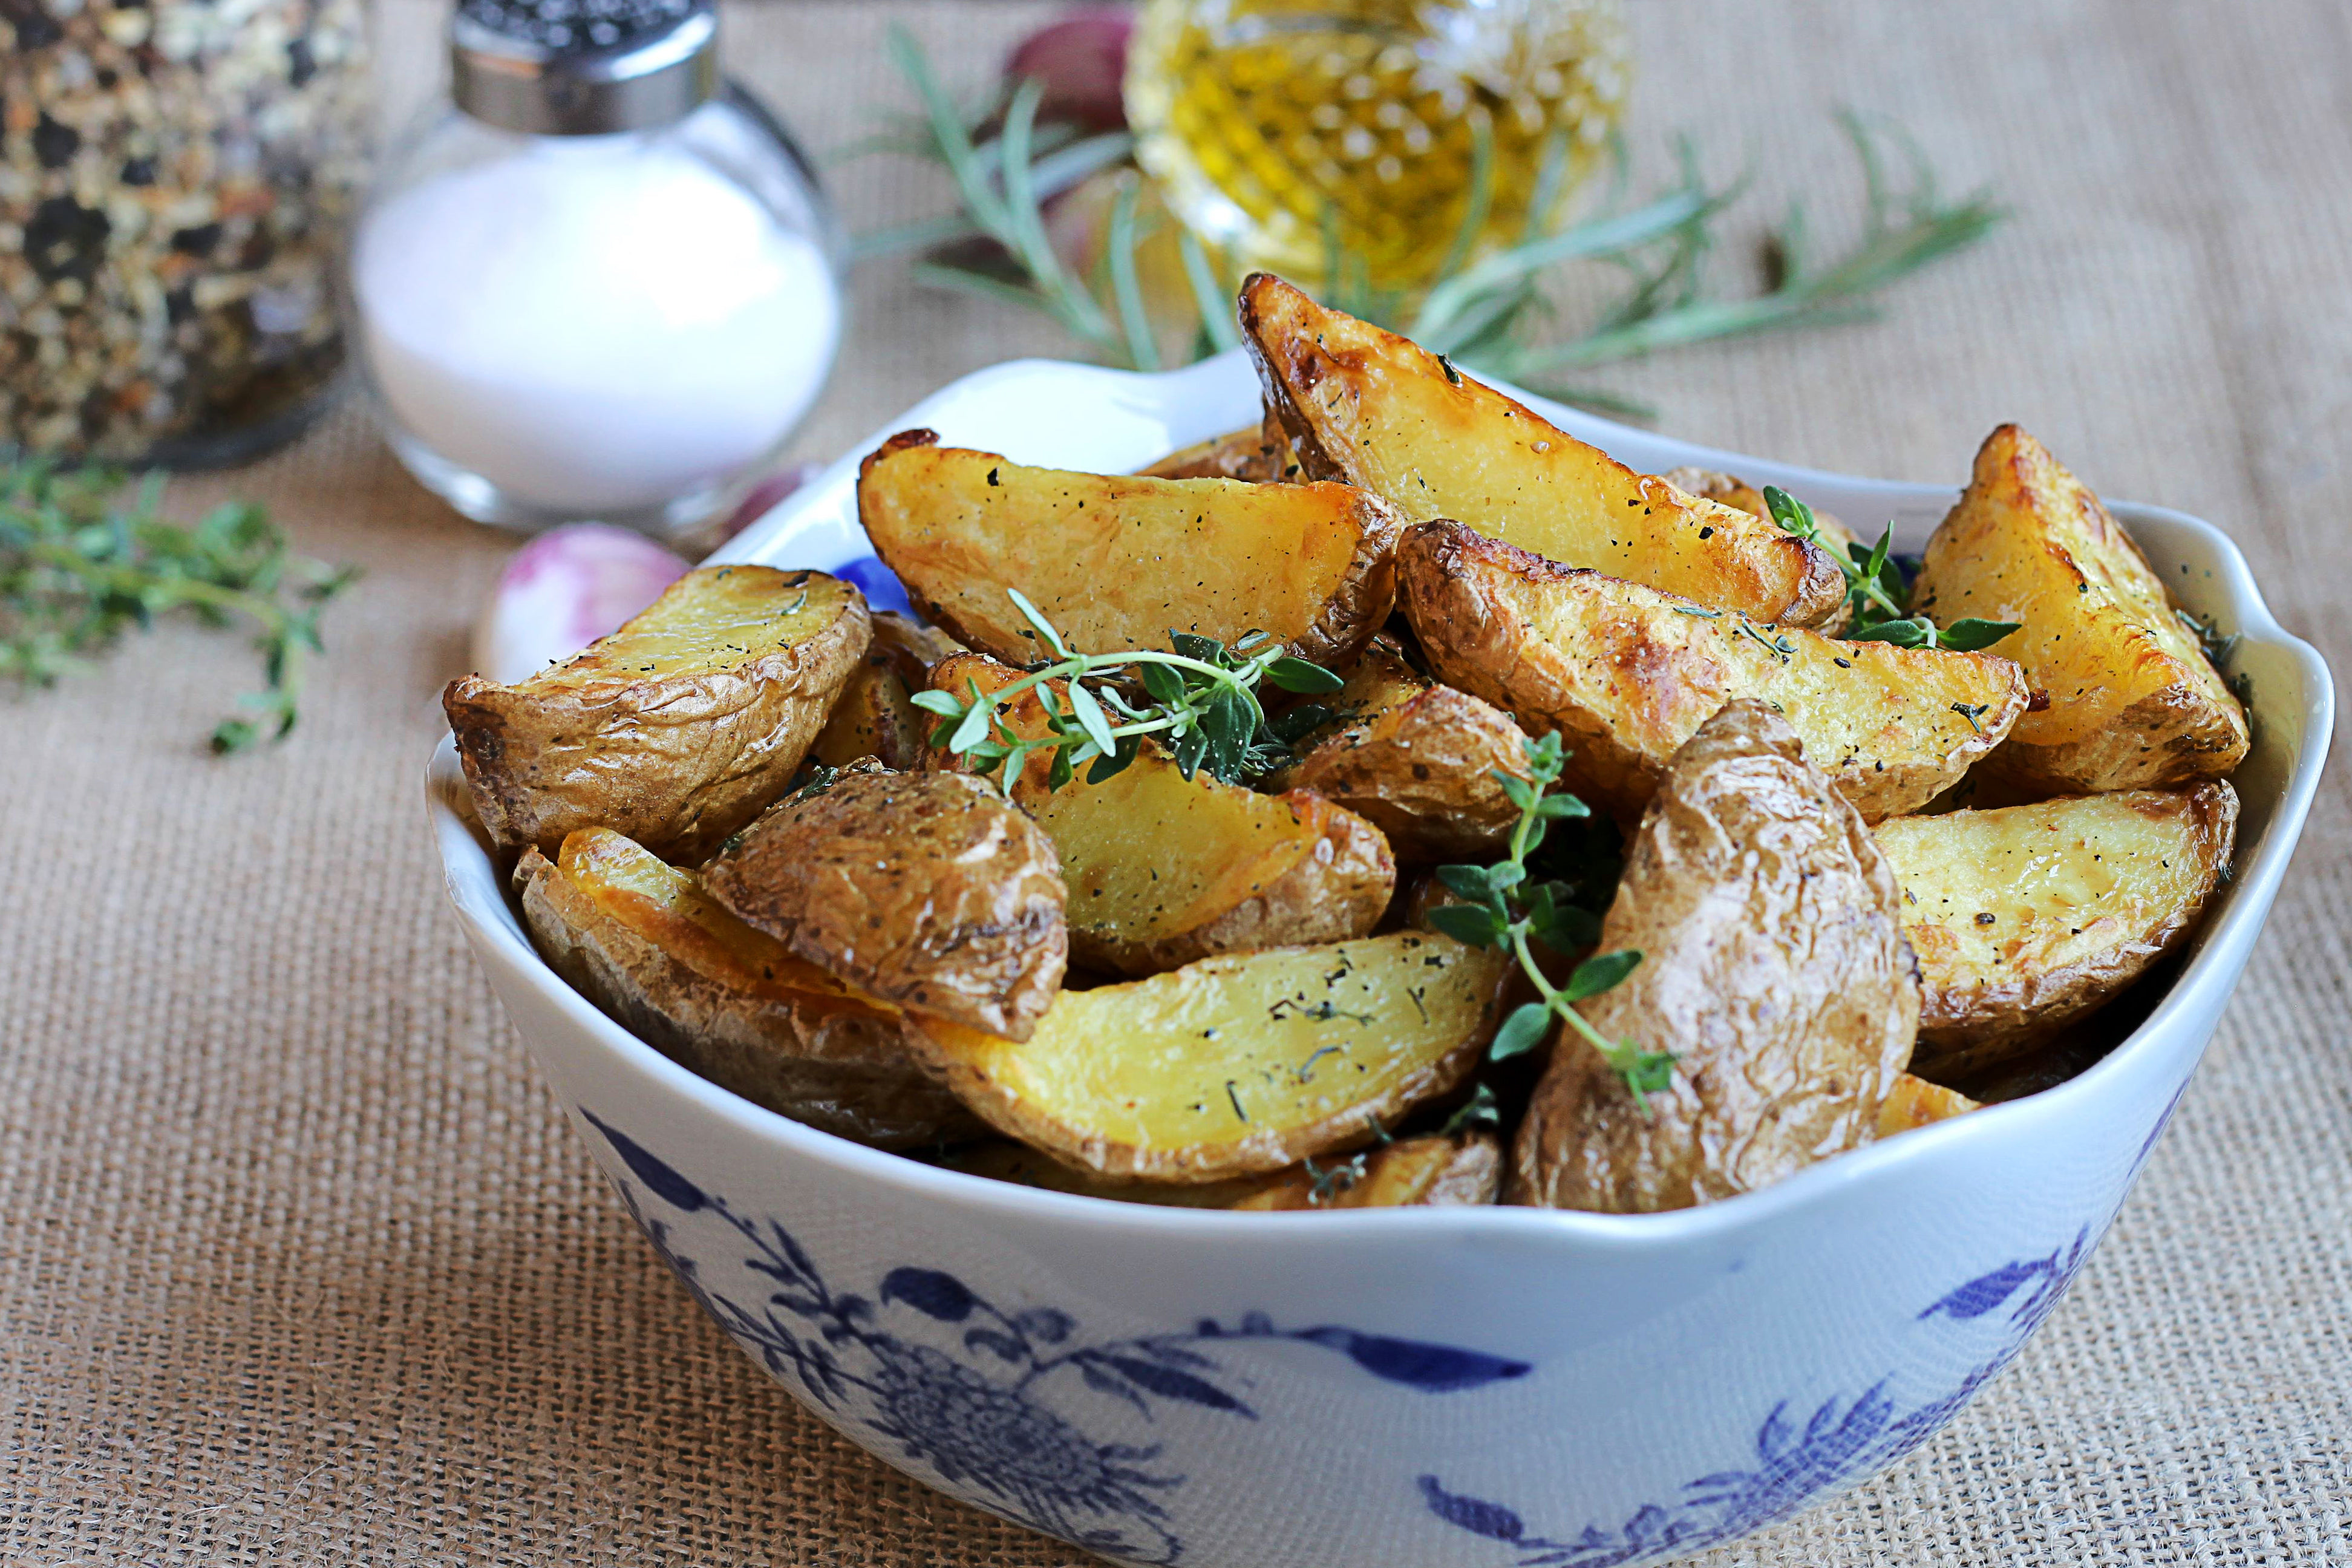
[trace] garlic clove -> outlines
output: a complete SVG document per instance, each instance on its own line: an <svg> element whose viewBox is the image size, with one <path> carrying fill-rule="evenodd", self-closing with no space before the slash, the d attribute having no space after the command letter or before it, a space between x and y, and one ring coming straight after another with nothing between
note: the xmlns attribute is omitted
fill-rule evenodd
<svg viewBox="0 0 2352 1568"><path fill-rule="evenodd" d="M688 561L643 535L603 523L574 523L533 537L508 562L476 626L473 648L477 671L504 685L518 682L576 653L644 609L689 568Z"/></svg>

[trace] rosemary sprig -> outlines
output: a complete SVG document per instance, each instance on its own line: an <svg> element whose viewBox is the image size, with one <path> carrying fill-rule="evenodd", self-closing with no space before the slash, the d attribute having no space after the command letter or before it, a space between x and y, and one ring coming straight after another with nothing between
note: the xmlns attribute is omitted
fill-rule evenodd
<svg viewBox="0 0 2352 1568"><path fill-rule="evenodd" d="M1746 191L1745 178L1710 186L1690 142L1676 143L1677 179L1662 194L1628 209L1621 205L1627 164L1620 146L1614 193L1597 216L1553 229L1542 226L1572 160L1565 131L1547 144L1527 226L1513 245L1480 251L1497 180L1490 132L1476 123L1465 211L1434 277L1411 289L1375 284L1366 260L1339 244L1337 212L1327 213L1322 302L1395 330L1469 369L1602 410L1647 417L1654 410L1612 393L1563 383L1560 374L1706 341L1873 319L1876 296L1906 277L1983 238L2006 215L1983 190L1947 202L1929 160L1902 127L1842 110L1837 117L1864 176L1864 211L1861 235L1843 255L1813 266L1801 204L1766 239L1768 288L1750 299L1708 298L1703 263L1717 248L1717 220ZM1163 343L1182 340L1195 359L1234 345L1230 297L1237 268L1187 232L1179 235L1188 289L1176 321L1156 321L1139 283L1139 251L1154 228L1139 216L1143 176L1125 167L1098 276L1076 277L1047 243L1042 204L1093 174L1130 163L1131 137L1036 121L1044 89L1025 81L967 111L947 95L913 36L894 26L887 47L922 109L855 151L910 153L942 163L956 184L959 212L860 237L859 257L920 248L919 279L1044 312L1108 363L1141 370L1163 364ZM1562 340L1549 330L1555 311L1549 279L1576 262L1605 264L1629 274L1630 287L1580 333ZM1899 159L1910 172L1899 188L1888 167Z"/></svg>
<svg viewBox="0 0 2352 1568"><path fill-rule="evenodd" d="M1848 544L1845 559L1822 533L1811 507L1777 487L1766 486L1762 493L1772 520L1785 531L1819 546L1838 565L1847 581L1851 620L1842 637L1848 641L1884 641L1902 647L1975 651L1990 647L2021 628L2021 624L1963 617L1940 629L1927 616L1906 615L1904 605L1909 589L1900 565L1891 555L1891 523L1874 547Z"/></svg>
<svg viewBox="0 0 2352 1568"><path fill-rule="evenodd" d="M1550 793L1561 775L1565 754L1557 732L1524 743L1531 779L1495 773L1520 815L1503 860L1489 866L1452 865L1437 868L1444 886L1469 902L1439 906L1430 911L1430 921L1444 933L1475 946L1508 948L1541 999L1520 1005L1505 1019L1489 1048L1489 1060L1502 1061L1534 1049L1550 1033L1555 1017L1583 1037L1627 1086L1643 1115L1651 1114L1647 1096L1670 1087L1675 1055L1602 1037L1571 1005L1614 987L1642 962L1643 953L1631 950L1594 954L1579 963L1565 985L1555 987L1535 957L1535 945L1562 954L1592 945L1599 936L1598 916L1563 898L1563 884L1528 879L1528 858L1539 847L1552 822L1588 816L1587 805L1573 795Z"/></svg>
<svg viewBox="0 0 2352 1568"><path fill-rule="evenodd" d="M1049 756L1048 789L1059 789L1087 766L1088 783L1100 783L1130 765L1145 735L1157 735L1188 781L1202 767L1224 783L1248 783L1288 760L1288 744L1328 715L1316 704L1302 705L1270 721L1255 692L1261 681L1297 694L1329 693L1345 684L1334 673L1292 654L1263 632L1250 631L1229 648L1216 638L1171 631L1171 653L1140 649L1093 655L1074 650L1032 602L1015 589L1007 592L1016 608L1054 657L992 693L968 680L968 696L933 689L913 695L914 704L940 717L930 742L968 761L983 775L1002 770L1001 787L1009 798L1034 754ZM1024 735L1005 718L1009 705L1033 691L1045 712L1048 733L1043 738Z"/></svg>
<svg viewBox="0 0 2352 1568"><path fill-rule="evenodd" d="M244 750L266 734L281 739L295 727L309 654L322 650L317 624L324 605L358 576L356 567L333 567L292 554L284 535L257 505L228 502L187 527L160 517L161 479L152 475L131 491L122 475L96 469L61 470L38 461L0 468L0 673L24 687L45 687L90 668L90 658L109 649L131 627L146 628L158 615L184 610L204 626L225 628L240 620L252 624L266 686L237 700L253 716L224 719L212 732L210 747L221 754Z"/></svg>

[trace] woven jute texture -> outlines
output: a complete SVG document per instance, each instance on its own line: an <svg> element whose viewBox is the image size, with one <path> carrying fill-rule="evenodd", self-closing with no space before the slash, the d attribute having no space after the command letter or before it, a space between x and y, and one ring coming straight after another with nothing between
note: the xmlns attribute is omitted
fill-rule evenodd
<svg viewBox="0 0 2352 1568"><path fill-rule="evenodd" d="M350 410L264 468L173 488L181 510L232 491L266 499L310 552L365 566L290 745L217 763L197 742L251 669L234 641L164 627L90 678L0 712L0 1560L33 1563L1049 1564L1069 1552L926 1492L834 1438L740 1356L666 1275L592 1172L458 941L422 824L420 774L475 607L510 543L430 501ZM1900 113L1956 181L1993 183L2017 216L1990 244L1901 290L1882 323L1699 349L1592 377L1657 405L1676 434L1838 469L1955 481L1992 425L2019 419L2101 489L2219 519L2242 542L2283 619L2352 669L2352 24L2339 0L1979 0L1974 5L1640 0L1642 148L1688 126L1727 169L1745 155L1763 173L1753 212L1807 191L1824 246L1853 214L1853 181L1828 114L1840 102ZM2108 1241L2039 1340L1948 1432L1878 1482L1707 1562L1813 1565L2352 1563L2351 797L2339 767L2212 1054ZM732 59L818 147L844 145L902 95L879 47L885 24L905 19L958 79L976 81L1040 10L856 3L732 11ZM1000 308L919 289L887 263L860 275L855 335L804 449L828 456L937 384L999 358L1066 346ZM937 174L883 157L834 170L854 227L937 211ZM435 9L398 0L380 15L393 111L430 81Z"/></svg>

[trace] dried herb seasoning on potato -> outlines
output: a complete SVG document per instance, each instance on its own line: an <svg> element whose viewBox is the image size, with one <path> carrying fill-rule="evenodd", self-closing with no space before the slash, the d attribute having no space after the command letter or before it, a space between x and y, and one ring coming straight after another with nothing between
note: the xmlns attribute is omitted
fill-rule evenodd
<svg viewBox="0 0 2352 1568"><path fill-rule="evenodd" d="M509 687L471 674L450 683L442 700L477 809L498 848L511 856L532 845L552 857L575 829L610 826L670 860L697 862L755 816L788 785L871 637L868 611L856 586L821 573L733 565L699 568L682 576L645 611L572 659Z"/></svg>
<svg viewBox="0 0 2352 1568"><path fill-rule="evenodd" d="M1627 1214L1688 1207L1762 1187L1875 1136L1879 1115L1910 1055L1921 1007L1918 972L1902 931L1897 882L1860 816L1809 761L1797 731L1762 702L1728 702L1675 754L1629 850L1623 878L1601 928L1601 950L1639 950L1645 957L1619 984L1577 1005L1594 1030L1675 1053L1672 1082L1648 1095L1648 1116L1599 1053L1562 1033L1516 1138L1509 1201Z"/></svg>
<svg viewBox="0 0 2352 1568"><path fill-rule="evenodd" d="M1930 540L1913 589L1913 608L1939 621L1965 616L2021 623L2022 630L2002 643L2003 652L2021 661L2046 703L2022 718L1989 765L2045 793L2092 793L2179 784L2226 775L2243 759L2251 741L2244 710L2179 615L2167 587L2095 494L2026 432L2009 424L1992 432L1977 455L1971 484Z"/></svg>
<svg viewBox="0 0 2352 1568"><path fill-rule="evenodd" d="M1381 500L1349 486L1095 475L1023 467L990 453L940 447L929 430L896 435L861 465L857 508L867 536L922 613L969 647L1021 666L1042 653L1035 633L1007 595L1021 592L1077 647L1101 649L1161 646L1172 629L1231 643L1255 630L1318 664L1344 665L1370 638L1392 609L1395 518Z"/></svg>
<svg viewBox="0 0 2352 1568"><path fill-rule="evenodd" d="M1046 755L1026 757L1010 795L1053 839L1068 894L1066 910L1072 961L1081 967L1132 975L1153 974L1218 952L1344 940L1370 933L1393 894L1396 868L1380 831L1364 819L1310 792L1262 795L1197 771L1188 779L1173 759L1148 738L1130 764L1098 783L1080 773L1054 789ZM1021 672L975 653L944 660L931 677L936 689L994 694L1022 679ZM1014 734L1040 740L1048 734L1045 711L1034 688L1008 702L1003 722ZM1053 681L1058 710L1067 711L1066 687Z"/></svg>
<svg viewBox="0 0 2352 1568"><path fill-rule="evenodd" d="M2020 668L1997 655L1839 641L1801 629L1763 624L1589 571L1567 568L1446 521L1412 526L1398 549L1402 606L1436 675L1511 713L1529 731L1558 731L1572 752L1566 780L1579 795L1627 820L1642 810L1675 752L1727 700L1762 699L1781 711L1841 792L1872 821L1917 809L1992 749L2023 713L2030 699Z"/></svg>
<svg viewBox="0 0 2352 1568"><path fill-rule="evenodd" d="M1029 818L979 779L946 773L892 773L871 763L787 795L728 845L702 871L707 890L729 911L860 992L907 1009L1024 1040L1050 1005L1067 965L1064 888L1052 842Z"/></svg>
<svg viewBox="0 0 2352 1568"><path fill-rule="evenodd" d="M1827 552L1737 507L1686 494L1660 478L1641 475L1402 338L1315 302L1282 279L1257 273L1244 284L1240 307L1243 335L1258 370L1267 406L1278 415L1307 478L1346 480L1383 498L1406 522L1444 518L1570 565L1591 567L1673 594L1788 625L1812 626L1837 615L1844 604L1844 580Z"/></svg>
<svg viewBox="0 0 2352 1568"><path fill-rule="evenodd" d="M763 1107L836 1134L886 1148L917 1147L974 1130L969 1112L923 1071L900 1010L861 995L738 920L703 891L694 872L667 866L619 833L594 827L569 835L556 861L527 848L515 874L526 924L549 964L623 1026L694 1072Z"/></svg>
<svg viewBox="0 0 2352 1568"><path fill-rule="evenodd" d="M2025 1054L2116 994L2192 933L2231 861L2239 804L2231 784L2215 780L2179 791L2131 791L1984 810L1963 810L1880 824L1877 838L1905 891L1904 923L1926 979L1917 1063L1931 1073L1974 1075Z"/></svg>
<svg viewBox="0 0 2352 1568"><path fill-rule="evenodd" d="M1495 1028L1510 960L1432 933L1410 931L1329 945L1284 948L1211 958L1147 979L1062 993L1025 1043L950 1025L926 1023L934 1065L971 1109L998 1130L1074 1166L1107 1176L1202 1182L1265 1172L1368 1143L1412 1108L1455 1089L1473 1070Z"/></svg>

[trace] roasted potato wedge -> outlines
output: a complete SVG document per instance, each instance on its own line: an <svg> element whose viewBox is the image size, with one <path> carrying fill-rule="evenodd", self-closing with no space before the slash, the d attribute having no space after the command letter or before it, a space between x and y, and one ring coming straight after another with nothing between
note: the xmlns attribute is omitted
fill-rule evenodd
<svg viewBox="0 0 2352 1568"><path fill-rule="evenodd" d="M1660 476L1666 483L1689 495L1734 507L1759 520L1770 521L1769 509L1761 489L1743 479L1726 472L1683 466ZM1813 520L1827 548L1835 552L1843 552L1857 541L1855 535L1836 516L1820 509L1813 509Z"/></svg>
<svg viewBox="0 0 2352 1568"><path fill-rule="evenodd" d="M1392 1142L1315 1172L1299 1166L1265 1180L1259 1190L1225 1205L1238 1211L1494 1205L1499 1195L1504 1161L1500 1140L1491 1132L1478 1131L1458 1136L1432 1134Z"/></svg>
<svg viewBox="0 0 2352 1568"><path fill-rule="evenodd" d="M1812 759L1869 820L1916 811L1998 744L2030 700L2020 668L2000 656L1832 640L1798 628L1769 626L1592 572L1562 567L1451 521L1412 526L1398 550L1403 608L1436 675L1507 711L1529 731L1559 731L1571 752L1566 782L1586 799L1629 821L1650 798L1675 752L1728 699L1759 698L1783 711Z"/></svg>
<svg viewBox="0 0 2352 1568"><path fill-rule="evenodd" d="M1295 476L1295 465L1286 438L1278 422L1270 419L1181 449L1138 471L1142 476L1175 479L1227 479L1259 483L1276 482Z"/></svg>
<svg viewBox="0 0 2352 1568"><path fill-rule="evenodd" d="M2021 662L2048 705L2023 717L1987 766L2043 793L2098 793L2184 783L2227 774L2244 758L2251 739L2244 711L2178 613L2163 584L2095 496L2032 437L2011 424L1996 430L1979 451L1970 486L1931 539L1913 589L1913 609L1942 623L1966 616L2021 623L2000 649Z"/></svg>
<svg viewBox="0 0 2352 1568"><path fill-rule="evenodd" d="M1882 823L1878 840L1905 891L1904 923L1926 980L1917 1065L1934 1076L1973 1075L2024 1053L2114 995L2193 931L2231 860L2239 803L2228 782L2210 781L2177 791L2133 791Z"/></svg>
<svg viewBox="0 0 2352 1568"><path fill-rule="evenodd" d="M1032 756L1013 796L1055 842L1065 884L1071 958L1079 967L1132 975L1157 973L1216 953L1274 946L1335 942L1367 935L1377 925L1394 890L1395 865L1381 834L1364 819L1310 792L1261 795L1199 771L1188 781L1168 755L1148 741L1132 764L1099 784L1077 776L1057 791L1047 788L1048 760ZM1020 672L974 653L944 660L932 676L938 689L966 695L971 684L991 693L1020 679ZM1014 731L1040 739L1049 733L1042 704L1027 694L1006 712Z"/></svg>
<svg viewBox="0 0 2352 1568"><path fill-rule="evenodd" d="M1267 405L1279 416L1308 479L1344 479L1388 500L1405 522L1447 518L1559 562L1587 567L1762 620L1810 626L1840 613L1845 602L1844 576L1824 552L1739 509L1685 494L1661 479L1639 474L1404 339L1315 302L1282 279L1260 273L1244 282L1239 304L1243 334L1259 371Z"/></svg>
<svg viewBox="0 0 2352 1568"><path fill-rule="evenodd" d="M515 873L526 921L549 964L620 1024L690 1070L772 1110L839 1135L886 1148L917 1147L976 1130L969 1112L923 1070L898 1009L861 996L731 915L703 892L694 872L670 867L617 832L592 827L570 834L554 862L528 847Z"/></svg>
<svg viewBox="0 0 2352 1568"><path fill-rule="evenodd" d="M895 436L863 462L858 487L859 516L874 546L925 616L970 647L1020 666L1038 656L1040 647L1006 591L1026 595L1073 647L1089 651L1164 647L1171 628L1231 642L1259 629L1314 662L1335 667L1350 662L1392 609L1395 519L1381 500L1347 486L1102 476L1019 467L992 454L939 447L929 430Z"/></svg>
<svg viewBox="0 0 2352 1568"><path fill-rule="evenodd" d="M1297 1165L1271 1174L1196 1184L1115 1179L1076 1171L1011 1140L994 1140L956 1152L940 1162L949 1168L1020 1184L1093 1197L1156 1205L1253 1211L1493 1204L1499 1190L1502 1162L1499 1141L1490 1132L1475 1132L1458 1138L1433 1134L1396 1141L1312 1172Z"/></svg>
<svg viewBox="0 0 2352 1568"><path fill-rule="evenodd" d="M868 610L856 586L819 573L735 565L699 568L680 578L644 612L571 660L509 687L471 674L450 683L442 699L475 804L492 841L509 857L533 845L551 857L575 829L608 826L669 860L697 862L752 818L788 784L870 638Z"/></svg>
<svg viewBox="0 0 2352 1568"><path fill-rule="evenodd" d="M1727 703L1675 754L1633 842L1617 895L1602 922L1601 951L1639 950L1645 957L1622 983L1577 1005L1601 1036L1676 1053L1671 1087L1650 1097L1645 1118L1623 1082L1577 1034L1560 1034L1516 1140L1511 1202L1609 1212L1647 1212L1690 1207L1774 1184L1812 1163L1869 1142L1911 1051L1921 1007L1918 970L1902 933L1896 879L1856 810L1804 756L1797 731L1761 701Z"/></svg>
<svg viewBox="0 0 2352 1568"><path fill-rule="evenodd" d="M817 762L839 769L870 755L895 771L908 771L921 765L930 723L911 703L911 693L925 689L931 666L963 650L945 635L893 611L872 615L873 637L867 651L844 685L808 754Z"/></svg>
<svg viewBox="0 0 2352 1568"><path fill-rule="evenodd" d="M1035 825L982 780L948 773L894 773L863 763L850 771L785 797L729 844L703 870L704 886L730 912L869 997L1024 1040L1052 1002L1067 966L1064 886L1052 843Z"/></svg>
<svg viewBox="0 0 2352 1568"><path fill-rule="evenodd" d="M1273 781L1281 789L1308 789L1367 818L1381 829L1399 859L1415 862L1455 861L1491 854L1504 845L1519 816L1496 775L1528 776L1524 747L1527 737L1507 714L1476 697L1417 675L1384 637L1367 650L1343 689L1328 700L1339 719L1308 742L1300 760Z"/></svg>
<svg viewBox="0 0 2352 1568"><path fill-rule="evenodd" d="M926 1023L933 1065L972 1110L1000 1131L1079 1169L1114 1177L1203 1183L1270 1171L1372 1141L1378 1126L1459 1085L1475 1065L1493 1032L1510 961L1501 952L1472 949L1435 933L1407 931L1350 942L1219 956L1147 979L1061 993L1025 1045L946 1023Z"/></svg>
<svg viewBox="0 0 2352 1568"><path fill-rule="evenodd" d="M1906 1071L1898 1075L1895 1089L1882 1105L1876 1127L1876 1137L1881 1140L1979 1109L1978 1102L1953 1089L1931 1082Z"/></svg>

